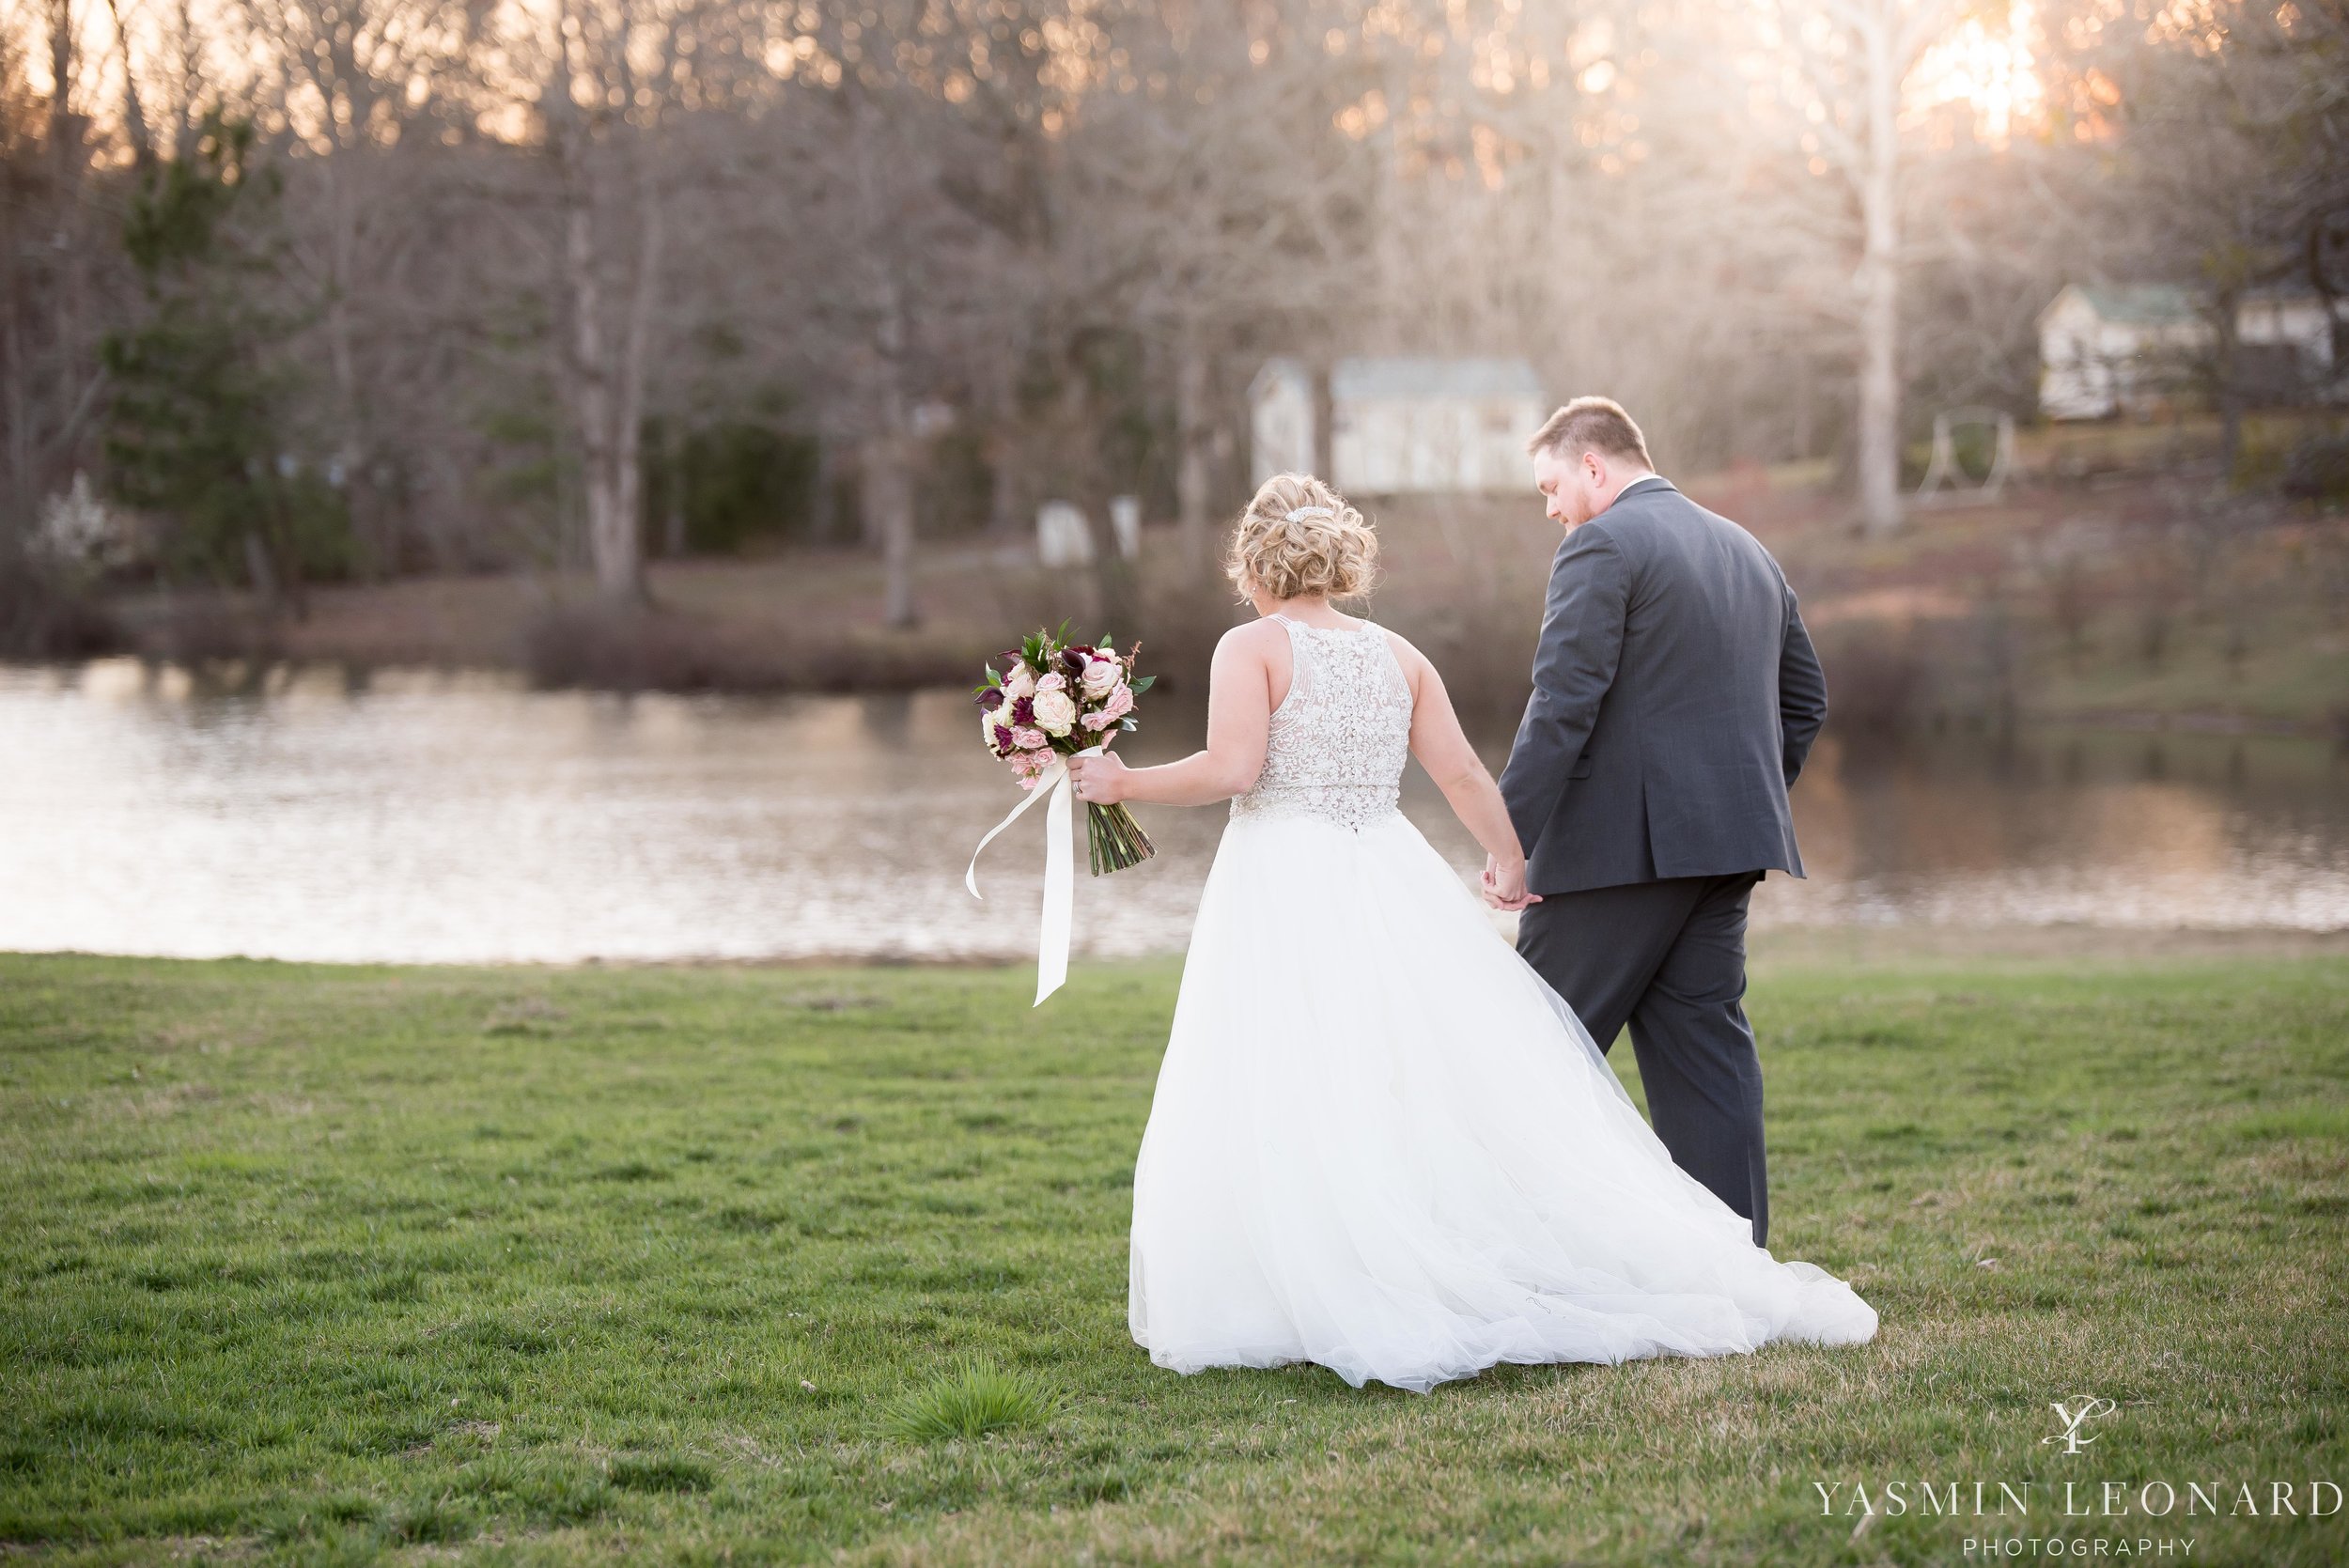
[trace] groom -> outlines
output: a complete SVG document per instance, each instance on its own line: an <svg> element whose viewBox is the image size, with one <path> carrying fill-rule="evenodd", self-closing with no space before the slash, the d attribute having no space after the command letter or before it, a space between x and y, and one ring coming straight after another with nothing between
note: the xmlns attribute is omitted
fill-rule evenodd
<svg viewBox="0 0 2349 1568"><path fill-rule="evenodd" d="M1616 402L1583 396L1556 411L1529 443L1536 484L1566 536L1553 561L1530 701L1499 784L1528 858L1527 901L1497 904L1522 908L1518 951L1573 1008L1603 1050L1628 1023L1655 1128L1676 1163L1750 1221L1757 1246L1768 1232L1762 1080L1753 1034L1742 1010L1748 896L1767 869L1802 876L1787 796L1827 713L1825 679L1781 570L1762 545L1739 526L1695 505L1655 473L1640 428Z"/></svg>

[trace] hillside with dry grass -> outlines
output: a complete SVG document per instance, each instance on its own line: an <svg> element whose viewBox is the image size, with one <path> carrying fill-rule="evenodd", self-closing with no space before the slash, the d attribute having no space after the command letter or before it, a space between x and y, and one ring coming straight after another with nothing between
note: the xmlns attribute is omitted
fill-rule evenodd
<svg viewBox="0 0 2349 1568"><path fill-rule="evenodd" d="M1751 528L1783 561L1829 667L1840 725L1884 728L2058 719L2310 731L2349 729L2349 518L2339 505L2290 498L2268 481L2310 427L2284 419L2254 425L2245 472L2231 482L2217 470L2214 430L2202 424L2078 427L2026 433L2018 479L2000 495L1918 507L1897 536L1863 536L1822 464L1754 467L1688 480L1691 495ZM590 583L550 575L420 579L316 590L304 620L264 620L238 596L133 596L117 606L134 648L152 656L507 668L550 684L689 690L873 690L961 683L1018 629L1071 616L1083 628L1143 638L1170 690L1197 689L1214 636L1242 613L1217 583L1183 586L1171 531L1148 529L1141 562L1048 574L1022 543L964 538L926 546L917 571L917 629L884 627L880 563L850 549L656 563L647 611L620 617L593 610ZM1371 506L1385 547L1375 613L1434 656L1464 708L1496 722L1518 708L1556 531L1528 497L1391 500Z"/></svg>

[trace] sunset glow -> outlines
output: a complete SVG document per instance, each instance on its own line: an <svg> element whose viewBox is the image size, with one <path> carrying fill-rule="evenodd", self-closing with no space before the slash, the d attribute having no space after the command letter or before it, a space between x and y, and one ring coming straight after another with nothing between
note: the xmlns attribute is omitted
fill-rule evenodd
<svg viewBox="0 0 2349 1568"><path fill-rule="evenodd" d="M2040 110L2045 97L2034 60L2035 11L2029 0L2015 0L2001 23L1969 16L1924 56L1911 78L1907 101L1911 116L1921 116L1952 102L1971 105L1975 135L1995 145L2005 143L2018 122L2028 122Z"/></svg>

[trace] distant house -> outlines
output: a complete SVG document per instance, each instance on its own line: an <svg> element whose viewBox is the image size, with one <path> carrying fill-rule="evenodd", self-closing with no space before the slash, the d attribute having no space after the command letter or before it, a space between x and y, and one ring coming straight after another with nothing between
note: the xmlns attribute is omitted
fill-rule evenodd
<svg viewBox="0 0 2349 1568"><path fill-rule="evenodd" d="M1356 357L1337 361L1329 375L1330 478L1339 488L1361 494L1478 492L1520 488L1528 481L1524 444L1548 411L1533 369L1522 360L1506 358ZM1283 358L1267 361L1251 384L1252 472L1257 484L1278 473L1315 469L1316 398L1313 373L1299 361Z"/></svg>
<svg viewBox="0 0 2349 1568"><path fill-rule="evenodd" d="M1311 472L1315 466L1315 400L1312 374L1300 361L1278 357L1266 362L1250 383L1252 484L1259 486L1279 474Z"/></svg>
<svg viewBox="0 0 2349 1568"><path fill-rule="evenodd" d="M2038 318L2042 363L2040 407L2052 419L2093 419L2143 411L2187 385L2198 362L2212 351L2214 334L2198 292L2179 285L2066 285ZM2238 376L2254 401L2289 401L2338 389L2333 330L2324 300L2310 292L2261 289L2246 297L2237 308Z"/></svg>
<svg viewBox="0 0 2349 1568"><path fill-rule="evenodd" d="M2173 388L2190 362L2208 343L2209 328L2197 313L2191 290L2172 285L2103 286L2068 284L2038 317L2042 362L2040 409L2051 419L2095 419L2141 409Z"/></svg>
<svg viewBox="0 0 2349 1568"><path fill-rule="evenodd" d="M1524 445L1548 412L1536 373L1524 360L1510 358L1379 357L1341 359L1330 376L1332 479L1342 489L1360 494L1475 492L1523 488L1529 481Z"/></svg>

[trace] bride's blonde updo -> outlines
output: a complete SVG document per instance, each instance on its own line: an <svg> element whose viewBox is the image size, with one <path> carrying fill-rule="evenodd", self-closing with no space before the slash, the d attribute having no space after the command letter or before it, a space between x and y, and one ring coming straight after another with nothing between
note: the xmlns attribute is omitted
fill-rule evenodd
<svg viewBox="0 0 2349 1568"><path fill-rule="evenodd" d="M1377 551L1377 536L1361 515L1328 484L1309 474L1283 474L1266 481L1237 520L1226 556L1226 571L1244 598L1255 587L1282 600L1309 596L1349 599L1370 591Z"/></svg>

